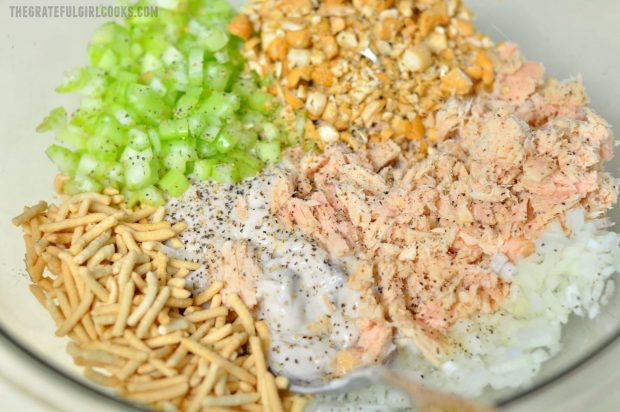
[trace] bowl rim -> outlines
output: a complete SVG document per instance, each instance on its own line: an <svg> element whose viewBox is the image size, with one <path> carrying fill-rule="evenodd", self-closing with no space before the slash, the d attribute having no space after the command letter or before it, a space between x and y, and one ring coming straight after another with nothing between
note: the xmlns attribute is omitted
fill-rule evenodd
<svg viewBox="0 0 620 412"><path fill-rule="evenodd" d="M0 340L4 343L23 359L43 367L47 372L60 378L76 390L80 390L87 395L95 397L102 401L108 401L128 411L137 412L149 412L150 410L140 405L132 403L120 397L113 396L95 387L89 385L64 372L58 367L48 362L17 339L0 324ZM552 375L541 382L514 395L495 401L494 405L498 407L505 407L513 405L522 400L541 391L546 388L559 382L594 360L601 355L616 342L620 340L620 328L587 354L560 372Z"/></svg>

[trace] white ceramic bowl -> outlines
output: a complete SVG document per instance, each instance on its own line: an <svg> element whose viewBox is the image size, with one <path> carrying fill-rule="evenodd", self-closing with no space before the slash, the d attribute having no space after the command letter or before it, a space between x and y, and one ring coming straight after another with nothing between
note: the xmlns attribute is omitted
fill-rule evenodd
<svg viewBox="0 0 620 412"><path fill-rule="evenodd" d="M0 275L3 281L0 296L0 374L34 398L61 410L102 410L130 410L130 406L113 398L85 382L64 351L65 342L54 337L53 323L28 291L28 280L23 267L23 246L19 231L8 222L24 205L51 198L51 181L56 172L43 153L52 138L35 134L34 127L51 108L61 105L74 106L75 100L54 93L53 89L61 80L63 72L86 62L85 48L91 33L103 20L90 18L80 19L28 19L10 18L7 4L0 6L0 27L4 28L0 41L0 188L0 235L2 239L0 250ZM580 1L576 0L506 0L499 2L484 0L471 0L467 2L477 14L478 27L498 41L509 40L518 42L527 57L544 62L550 73L561 78L582 74L594 108L613 125L620 126L620 112L615 100L620 94L620 25L617 20L620 15L620 2L609 0ZM509 410L546 411L592 410L611 411L620 401L613 388L620 379L620 372L604 366L617 364L620 357L619 333L620 293L595 322L573 319L564 332L565 348L559 356L547 363L531 387L490 394ZM610 213L613 220L620 223L620 207ZM619 161L615 160L608 167L618 176ZM90 1L74 2L66 4L98 4L111 2ZM41 4L31 1L22 3Z"/></svg>

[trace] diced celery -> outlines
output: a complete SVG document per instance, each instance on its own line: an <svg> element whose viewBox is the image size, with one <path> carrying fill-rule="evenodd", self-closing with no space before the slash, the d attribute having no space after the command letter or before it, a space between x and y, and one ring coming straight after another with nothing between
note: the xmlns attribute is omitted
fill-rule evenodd
<svg viewBox="0 0 620 412"><path fill-rule="evenodd" d="M144 131L138 128L133 128L129 130L128 135L129 140L128 142L128 146L136 150L143 150L149 148L151 143L148 134Z"/></svg>
<svg viewBox="0 0 620 412"><path fill-rule="evenodd" d="M271 109L272 105L273 96L265 92L259 91L251 94L247 99L248 104L249 108L256 111L264 114L268 113Z"/></svg>
<svg viewBox="0 0 620 412"><path fill-rule="evenodd" d="M141 70L143 73L152 72L158 70L163 66L162 61L150 53L146 53L142 59L141 66Z"/></svg>
<svg viewBox="0 0 620 412"><path fill-rule="evenodd" d="M209 124L202 132L199 136L202 140L205 140L210 142L215 141L215 140L218 136L222 130L220 125L218 124Z"/></svg>
<svg viewBox="0 0 620 412"><path fill-rule="evenodd" d="M160 8L175 11L180 9L183 2L182 0L155 0L155 5Z"/></svg>
<svg viewBox="0 0 620 412"><path fill-rule="evenodd" d="M156 206L159 206L165 204L165 200L164 196L159 189L154 186L149 186L139 190L135 193L139 201L145 204Z"/></svg>
<svg viewBox="0 0 620 412"><path fill-rule="evenodd" d="M212 179L217 182L224 183L236 183L239 179L238 170L234 163L217 163L213 168L211 174Z"/></svg>
<svg viewBox="0 0 620 412"><path fill-rule="evenodd" d="M97 159L93 156L88 154L83 154L80 158L76 171L76 175L90 177L94 174L96 169L97 169L98 163Z"/></svg>
<svg viewBox="0 0 620 412"><path fill-rule="evenodd" d="M120 26L114 22L108 22L99 27L91 37L91 43L99 45L103 44L103 45L112 43L115 38L115 35Z"/></svg>
<svg viewBox="0 0 620 412"><path fill-rule="evenodd" d="M223 15L230 14L234 11L230 4L227 0L211 0L205 3L204 8L205 6L205 14L221 14Z"/></svg>
<svg viewBox="0 0 620 412"><path fill-rule="evenodd" d="M168 66L181 63L184 59L183 55L177 48L170 44L166 49L162 55L162 61Z"/></svg>
<svg viewBox="0 0 620 412"><path fill-rule="evenodd" d="M66 110L62 107L57 107L51 111L37 127L36 131L41 133L42 132L59 130L67 124L67 114Z"/></svg>
<svg viewBox="0 0 620 412"><path fill-rule="evenodd" d="M215 156L219 154L216 144L213 142L209 142L202 140L198 140L196 144L196 148L198 157L203 159Z"/></svg>
<svg viewBox="0 0 620 412"><path fill-rule="evenodd" d="M127 88L126 97L128 102L136 112L151 120L156 121L160 119L166 112L166 108L160 97L159 97L155 91L147 86L136 84L130 84Z"/></svg>
<svg viewBox="0 0 620 412"><path fill-rule="evenodd" d="M205 48L209 51L213 52L221 49L225 47L228 42L229 36L227 32L223 29L219 27L215 26L210 28L206 36L204 43Z"/></svg>
<svg viewBox="0 0 620 412"><path fill-rule="evenodd" d="M97 165L94 173L94 177L103 184L107 186L114 187L119 187L124 181L124 167L120 163L114 162L103 162L99 161Z"/></svg>
<svg viewBox="0 0 620 412"><path fill-rule="evenodd" d="M86 146L86 139L83 129L69 124L63 127L56 132L56 140L64 144L72 147L76 150L83 150Z"/></svg>
<svg viewBox="0 0 620 412"><path fill-rule="evenodd" d="M110 48L106 48L101 55L98 60L97 64L95 64L96 67L107 70L113 70L117 66L118 60L114 52Z"/></svg>
<svg viewBox="0 0 620 412"><path fill-rule="evenodd" d="M93 115L100 113L104 107L104 103L101 98L94 97L84 97L80 103L80 110L87 112Z"/></svg>
<svg viewBox="0 0 620 412"><path fill-rule="evenodd" d="M205 73L205 86L212 90L221 92L227 90L230 79L232 74L232 70L226 65L213 64L208 66Z"/></svg>
<svg viewBox="0 0 620 412"><path fill-rule="evenodd" d="M103 188L101 184L96 180L92 178L84 176L76 176L76 177L65 182L63 186L63 189L65 193L70 195L75 194L82 192L100 192Z"/></svg>
<svg viewBox="0 0 620 412"><path fill-rule="evenodd" d="M159 136L158 132L153 129L149 129L148 131L148 135L150 143L154 151L157 153L161 152L162 145L161 144L161 140Z"/></svg>
<svg viewBox="0 0 620 412"><path fill-rule="evenodd" d="M97 135L86 141L86 148L88 152L94 157L99 160L106 161L113 161L117 159L118 153L118 146L113 142L109 139L103 135Z"/></svg>
<svg viewBox="0 0 620 412"><path fill-rule="evenodd" d="M192 176L200 180L206 180L210 178L214 167L217 163L217 159L202 159L194 162Z"/></svg>
<svg viewBox="0 0 620 412"><path fill-rule="evenodd" d="M203 65L204 51L200 48L193 48L189 51L188 60L188 79L191 85L201 85L203 78Z"/></svg>
<svg viewBox="0 0 620 412"><path fill-rule="evenodd" d="M96 126L92 133L94 137L108 140L113 143L119 146L122 146L126 144L126 139L127 139L125 131L119 123L112 116L104 115L99 117L96 123Z"/></svg>
<svg viewBox="0 0 620 412"><path fill-rule="evenodd" d="M171 169L162 177L158 184L160 188L175 197L182 195L189 186L189 182L184 173L175 169Z"/></svg>
<svg viewBox="0 0 620 412"><path fill-rule="evenodd" d="M158 163L154 160L145 160L141 161L136 161L125 165L125 185L131 190L137 190L157 183L158 179Z"/></svg>
<svg viewBox="0 0 620 412"><path fill-rule="evenodd" d="M177 141L169 141L164 149L165 155L163 159L163 162L166 167L170 169L175 169L181 171L185 171L187 162L192 161L197 159L197 154L193 144L186 141Z"/></svg>
<svg viewBox="0 0 620 412"><path fill-rule="evenodd" d="M212 92L202 105L199 110L209 116L214 116L222 118L229 117L240 108L240 98L232 93Z"/></svg>
<svg viewBox="0 0 620 412"><path fill-rule="evenodd" d="M170 75L168 81L169 86L172 90L181 91L187 91L189 82L187 70L185 64L180 64L178 65L174 65L172 70L170 70Z"/></svg>
<svg viewBox="0 0 620 412"><path fill-rule="evenodd" d="M162 140L181 139L187 138L189 135L189 125L187 119L170 119L161 122L159 128L159 135Z"/></svg>
<svg viewBox="0 0 620 412"><path fill-rule="evenodd" d="M261 136L264 140L271 141L279 140L280 134L279 129L272 123L264 123L262 126Z"/></svg>
<svg viewBox="0 0 620 412"><path fill-rule="evenodd" d="M233 150L229 155L230 158L234 160L237 164L241 163L245 164L249 167L257 170L257 171L263 168L264 164L261 160L254 156L246 152L238 150Z"/></svg>
<svg viewBox="0 0 620 412"><path fill-rule="evenodd" d="M276 161L280 156L281 145L295 142L302 132L282 132L273 108L274 98L263 90L267 81L248 71L241 53L242 40L229 34L225 29L235 13L226 0L151 0L161 9L158 18L126 18L122 23L108 22L96 31L88 48L89 65L69 72L57 91L81 94L79 108L69 118L63 108L54 109L36 129L40 132L53 131L59 143L74 148L75 152L57 145L50 146L46 152L60 170L71 178L66 185L67 192L74 193L111 186L124 192L129 206L138 203L164 204L165 200L161 187L170 195L179 196L188 185L186 176L228 182L255 175L264 165L264 161ZM140 0L138 4L146 4L147 0Z"/></svg>
<svg viewBox="0 0 620 412"><path fill-rule="evenodd" d="M145 52L154 56L161 56L164 51L169 46L169 41L164 33L160 32L151 32L146 36L144 37L143 42Z"/></svg>
<svg viewBox="0 0 620 412"><path fill-rule="evenodd" d="M164 84L158 77L154 77L150 80L149 85L150 88L158 95L162 97L165 97L168 92L168 88Z"/></svg>
<svg viewBox="0 0 620 412"><path fill-rule="evenodd" d="M213 140L217 135L221 129L222 121L217 117L208 115L202 112L199 112L192 115L188 118L188 123L191 135L197 137L207 140Z"/></svg>
<svg viewBox="0 0 620 412"><path fill-rule="evenodd" d="M79 156L68 149L57 145L51 145L46 151L47 156L48 156L60 171L63 175L73 176L78 166Z"/></svg>
<svg viewBox="0 0 620 412"><path fill-rule="evenodd" d="M183 95L177 102L174 112L175 116L179 118L184 118L188 117L190 113L194 108L199 101L202 91L202 87L193 88Z"/></svg>
<svg viewBox="0 0 620 412"><path fill-rule="evenodd" d="M256 176L260 170L252 167L248 165L241 163L237 163L238 174L240 180Z"/></svg>
<svg viewBox="0 0 620 412"><path fill-rule="evenodd" d="M124 150L120 158L120 162L127 166L128 166L134 163L141 162L146 160L150 160L154 159L154 155L152 149L148 148L144 150L139 151L132 148L128 146Z"/></svg>
<svg viewBox="0 0 620 412"><path fill-rule="evenodd" d="M255 132L250 130L246 130L241 132L239 136L239 140L237 144L237 147L242 150L250 151L256 144L258 140L258 134Z"/></svg>
<svg viewBox="0 0 620 412"><path fill-rule="evenodd" d="M235 147L239 141L242 130L240 124L236 123L232 123L225 126L223 130L220 133L215 141L217 147L220 152L224 153L229 151Z"/></svg>
<svg viewBox="0 0 620 412"><path fill-rule="evenodd" d="M280 142L278 141L264 142L262 141L257 143L255 148L258 158L266 162L271 163L275 162L279 160L281 155L281 151Z"/></svg>
<svg viewBox="0 0 620 412"><path fill-rule="evenodd" d="M232 89L232 91L243 98L247 98L251 95L256 92L256 85L255 81L251 78L246 76L237 80Z"/></svg>
<svg viewBox="0 0 620 412"><path fill-rule="evenodd" d="M92 68L87 82L78 87L74 89L68 89L65 91L75 91L83 96L92 97L99 97L104 94L108 84L105 74L103 71Z"/></svg>
<svg viewBox="0 0 620 412"><path fill-rule="evenodd" d="M135 125L135 121L134 117L135 115L126 108L119 105L112 105L108 109L116 120L121 126L128 127Z"/></svg>

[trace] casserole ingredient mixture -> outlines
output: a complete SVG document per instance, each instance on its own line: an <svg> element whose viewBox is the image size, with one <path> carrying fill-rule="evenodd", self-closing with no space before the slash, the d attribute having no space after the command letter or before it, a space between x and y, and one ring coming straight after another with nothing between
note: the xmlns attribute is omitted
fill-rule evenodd
<svg viewBox="0 0 620 412"><path fill-rule="evenodd" d="M58 91L75 91L85 96L70 120L63 109L55 109L37 129L54 131L62 146L53 145L47 152L63 174L55 183L64 203L27 208L14 222L24 229L32 291L57 323L59 336L70 336L69 352L90 378L118 389L124 397L163 410L361 410L411 409L410 401L394 390L376 385L344 394L318 396L310 400L287 393L288 378L313 382L344 374L355 368L383 361L396 351L395 369L408 377L461 395L478 396L487 388L519 388L531 381L545 361L560 352L562 328L572 314L594 318L615 290L612 275L620 269L620 236L611 231L606 214L617 202L618 181L603 170L615 147L610 126L590 109L581 79L561 81L546 77L542 64L526 60L512 43L495 44L472 26L472 13L456 0L254 0L237 16L225 1L162 2L159 18L105 24L89 46L90 65L71 74Z"/></svg>

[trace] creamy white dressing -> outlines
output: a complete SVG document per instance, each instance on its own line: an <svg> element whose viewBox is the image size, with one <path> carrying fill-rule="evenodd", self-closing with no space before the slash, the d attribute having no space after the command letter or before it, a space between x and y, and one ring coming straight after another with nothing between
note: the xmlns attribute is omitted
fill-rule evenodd
<svg viewBox="0 0 620 412"><path fill-rule="evenodd" d="M270 365L274 372L297 379L314 380L332 372L334 359L337 352L354 344L359 336L355 324L360 298L359 293L347 287L344 271L336 264L330 262L327 253L311 239L297 231L290 231L283 227L269 211L271 189L281 171L271 170L235 185L200 182L192 186L182 198L171 200L168 207L172 220L184 220L189 227L181 236L189 253L200 256L206 270L192 274L190 279L197 291L203 289L213 278L223 243L227 241L247 241L253 246L256 258L262 267L263 275L257 283L257 296L259 300L258 317L265 320L271 330ZM240 197L247 202L247 218L243 221L235 213L235 204ZM329 331L321 333L309 325L322 319L328 324Z"/></svg>

